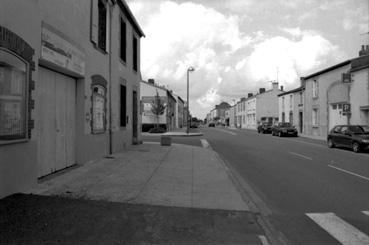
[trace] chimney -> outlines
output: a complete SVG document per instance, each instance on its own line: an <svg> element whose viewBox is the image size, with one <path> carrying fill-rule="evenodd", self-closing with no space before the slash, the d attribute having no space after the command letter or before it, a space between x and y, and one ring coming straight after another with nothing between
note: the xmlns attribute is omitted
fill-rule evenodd
<svg viewBox="0 0 369 245"><path fill-rule="evenodd" d="M249 98L253 96L253 93L248 93L248 96L247 97Z"/></svg>
<svg viewBox="0 0 369 245"><path fill-rule="evenodd" d="M272 85L273 90L278 90L278 82L273 82Z"/></svg>
<svg viewBox="0 0 369 245"><path fill-rule="evenodd" d="M369 45L363 45L362 44L361 49L359 52L359 58L360 56L369 55Z"/></svg>
<svg viewBox="0 0 369 245"><path fill-rule="evenodd" d="M260 94L265 92L265 88L259 88L259 92Z"/></svg>
<svg viewBox="0 0 369 245"><path fill-rule="evenodd" d="M153 84L155 83L155 80L153 79L148 79L148 83Z"/></svg>
<svg viewBox="0 0 369 245"><path fill-rule="evenodd" d="M283 89L283 86L280 86L280 90L283 91L284 87Z"/></svg>

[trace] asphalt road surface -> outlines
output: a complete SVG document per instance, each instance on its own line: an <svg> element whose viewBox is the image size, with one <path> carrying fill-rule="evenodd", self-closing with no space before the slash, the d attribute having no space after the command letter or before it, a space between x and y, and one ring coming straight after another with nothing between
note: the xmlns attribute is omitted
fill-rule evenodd
<svg viewBox="0 0 369 245"><path fill-rule="evenodd" d="M350 150L340 149L329 149L324 142L303 138L282 138L265 134L259 134L255 131L247 130L233 130L225 128L204 128L200 130L205 134L202 138L207 140L212 148L222 157L234 172L252 187L253 194L261 200L261 212L283 235L292 244L369 244L369 153L354 153Z"/></svg>

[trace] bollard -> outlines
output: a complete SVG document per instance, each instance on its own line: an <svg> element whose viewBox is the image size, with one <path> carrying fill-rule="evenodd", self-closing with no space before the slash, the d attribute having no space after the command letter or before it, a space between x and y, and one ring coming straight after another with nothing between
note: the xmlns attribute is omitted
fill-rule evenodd
<svg viewBox="0 0 369 245"><path fill-rule="evenodd" d="M171 146L171 138L170 136L162 135L161 138L161 146Z"/></svg>

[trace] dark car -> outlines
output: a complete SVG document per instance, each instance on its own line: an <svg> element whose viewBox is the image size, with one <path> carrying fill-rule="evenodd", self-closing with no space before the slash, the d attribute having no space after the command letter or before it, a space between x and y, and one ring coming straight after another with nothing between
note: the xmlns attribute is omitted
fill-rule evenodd
<svg viewBox="0 0 369 245"><path fill-rule="evenodd" d="M272 131L272 124L263 122L263 123L260 124L257 129L258 133L263 133L263 134L267 133L271 133Z"/></svg>
<svg viewBox="0 0 369 245"><path fill-rule="evenodd" d="M210 123L209 122L208 127L215 127L215 123Z"/></svg>
<svg viewBox="0 0 369 245"><path fill-rule="evenodd" d="M286 123L287 122L283 123L279 123L276 125L272 127L272 135L278 135L279 137L286 136L293 136L297 137L298 135L297 129L290 123Z"/></svg>
<svg viewBox="0 0 369 245"><path fill-rule="evenodd" d="M369 126L353 125L337 125L332 129L328 135L327 139L328 147L332 148L335 147L344 147L351 148L354 152L358 152L369 148Z"/></svg>

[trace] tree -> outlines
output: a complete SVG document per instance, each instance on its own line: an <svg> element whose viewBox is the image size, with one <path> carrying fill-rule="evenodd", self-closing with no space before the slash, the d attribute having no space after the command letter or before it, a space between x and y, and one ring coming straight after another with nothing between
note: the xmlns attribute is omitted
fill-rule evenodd
<svg viewBox="0 0 369 245"><path fill-rule="evenodd" d="M160 115L163 115L165 111L166 107L164 100L163 101L159 95L158 91L156 91L156 96L155 94L154 99L151 104L151 109L152 113L156 116L157 120L156 128L160 127L159 126L159 119Z"/></svg>

